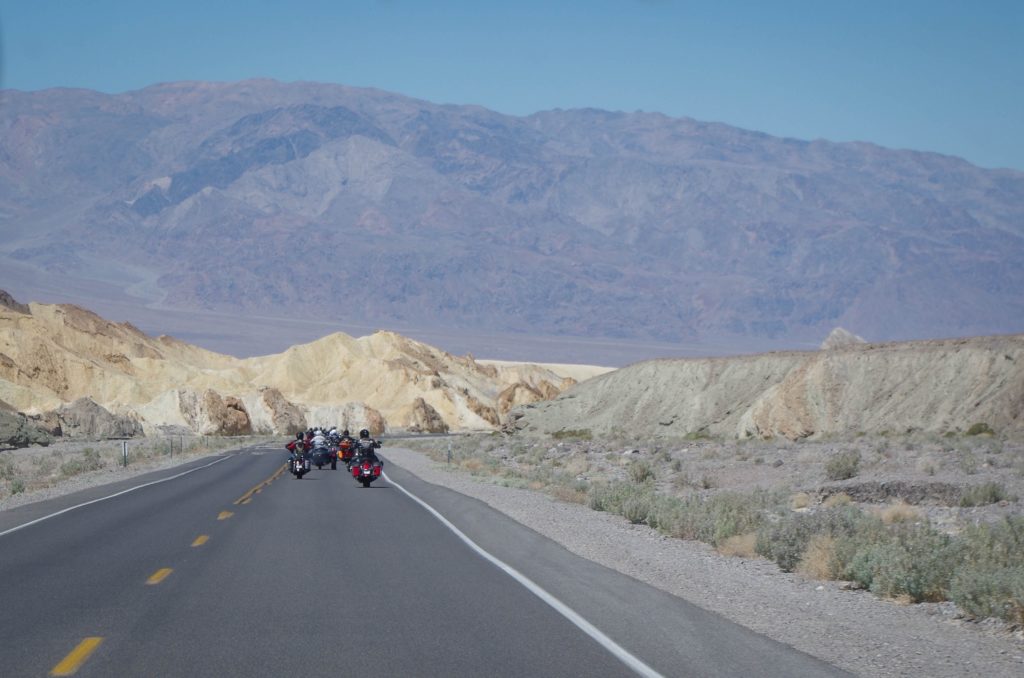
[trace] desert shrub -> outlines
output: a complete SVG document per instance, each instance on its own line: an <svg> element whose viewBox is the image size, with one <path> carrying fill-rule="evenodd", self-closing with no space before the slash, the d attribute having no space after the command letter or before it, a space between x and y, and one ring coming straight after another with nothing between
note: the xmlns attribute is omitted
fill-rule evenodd
<svg viewBox="0 0 1024 678"><path fill-rule="evenodd" d="M858 474L861 457L859 451L846 451L834 456L827 461L826 466L826 476L828 480L833 481L843 480L853 478Z"/></svg>
<svg viewBox="0 0 1024 678"><path fill-rule="evenodd" d="M590 486L587 504L592 509L621 515L624 503L629 497L650 492L648 488L627 483L620 482L604 483Z"/></svg>
<svg viewBox="0 0 1024 678"><path fill-rule="evenodd" d="M715 546L731 537L755 531L764 523L766 511L769 507L774 510L778 507L780 500L775 494L764 491L757 491L749 494L733 492L721 492L706 498L693 495L679 501L680 507L667 531L674 536L702 541Z"/></svg>
<svg viewBox="0 0 1024 678"><path fill-rule="evenodd" d="M991 504L1006 500L1009 498L1004 486L998 483L992 481L972 486L964 490L960 499L960 505L964 507L979 506Z"/></svg>
<svg viewBox="0 0 1024 678"><path fill-rule="evenodd" d="M763 490L748 494L724 492L705 498L695 495L680 499L655 493L650 485L639 485L632 483L614 482L608 484L591 486L587 504L593 509L621 515L635 523L645 523L665 533L679 538L699 540L715 546L733 536L756 531L762 524L766 508L770 505L775 510L781 501L775 494Z"/></svg>
<svg viewBox="0 0 1024 678"><path fill-rule="evenodd" d="M823 580L835 578L840 571L836 548L836 539L829 534L818 534L811 537L806 549L795 569L801 574L814 579Z"/></svg>
<svg viewBox="0 0 1024 678"><path fill-rule="evenodd" d="M970 426L966 432L966 435L970 436L985 435L992 435L996 432L986 423L980 422Z"/></svg>
<svg viewBox="0 0 1024 678"><path fill-rule="evenodd" d="M928 525L900 526L892 532L892 539L868 545L857 552L847 569L847 573L856 581L876 594L888 597L905 597L914 602L939 601L948 599L951 580L962 560L964 546L962 542L938 531Z"/></svg>
<svg viewBox="0 0 1024 678"><path fill-rule="evenodd" d="M10 481L10 491L12 495L20 494L26 490L25 486L24 481L19 478L16 478Z"/></svg>
<svg viewBox="0 0 1024 678"><path fill-rule="evenodd" d="M981 568L963 568L953 579L950 592L952 600L966 613L976 618L997 617L1017 626L1024 626L1024 566L1010 567L989 566Z"/></svg>
<svg viewBox="0 0 1024 678"><path fill-rule="evenodd" d="M973 475L977 473L978 469L978 461L976 456L973 452L965 451L960 455L958 460L960 468L966 475Z"/></svg>
<svg viewBox="0 0 1024 678"><path fill-rule="evenodd" d="M681 459L674 459L671 465L671 469L676 472L682 471L683 467L683 463Z"/></svg>
<svg viewBox="0 0 1024 678"><path fill-rule="evenodd" d="M700 480L700 487L705 490L715 488L718 484L717 480L714 476L707 474L703 474Z"/></svg>
<svg viewBox="0 0 1024 678"><path fill-rule="evenodd" d="M916 508L908 504L901 499L886 507L878 510L877 514L882 521L886 524L916 522L921 519L921 512Z"/></svg>
<svg viewBox="0 0 1024 678"><path fill-rule="evenodd" d="M82 452L82 457L69 460L61 464L60 469L63 476L71 476L96 470L102 468L104 464L98 452L92 448L85 448Z"/></svg>
<svg viewBox="0 0 1024 678"><path fill-rule="evenodd" d="M967 613L975 617L998 617L1017 625L1024 625L1024 516L1012 516L990 525L973 526L964 531L962 538L964 545L964 561L954 576L951 586L951 599Z"/></svg>
<svg viewBox="0 0 1024 678"><path fill-rule="evenodd" d="M811 496L805 492L800 492L790 496L790 507L794 510L805 509L811 504Z"/></svg>
<svg viewBox="0 0 1024 678"><path fill-rule="evenodd" d="M590 429L565 429L552 433L552 438L560 440L565 439L592 440L593 437Z"/></svg>
<svg viewBox="0 0 1024 678"><path fill-rule="evenodd" d="M840 492L830 496L823 501L822 505L826 508L831 508L848 505L853 501L850 495L844 492Z"/></svg>
<svg viewBox="0 0 1024 678"><path fill-rule="evenodd" d="M818 535L827 535L837 539L836 549L840 557L857 548L849 543L849 537L862 533L866 535L876 531L873 522L881 526L881 521L866 515L854 506L843 506L833 509L826 509L811 513L787 513L775 521L764 525L758 534L757 550L759 554L776 562L783 571L793 571L803 557L812 539Z"/></svg>
<svg viewBox="0 0 1024 678"><path fill-rule="evenodd" d="M631 480L635 483L643 483L655 480L655 474L653 469L650 464L642 460L635 460L629 463L628 474Z"/></svg>
<svg viewBox="0 0 1024 678"><path fill-rule="evenodd" d="M552 496L559 500L571 503L584 504L587 502L587 491L586 482L579 485L565 485L557 484L550 488L550 492Z"/></svg>
<svg viewBox="0 0 1024 678"><path fill-rule="evenodd" d="M0 479L10 480L14 478L16 471L14 464L10 459L0 459Z"/></svg>
<svg viewBox="0 0 1024 678"><path fill-rule="evenodd" d="M652 512L652 507L654 503L654 496L645 493L632 495L628 497L623 501L621 513L631 524L639 524L646 523Z"/></svg>
<svg viewBox="0 0 1024 678"><path fill-rule="evenodd" d="M724 540L717 548L718 552L723 555L737 557L753 558L758 556L756 549L757 532L751 532L745 534L732 536Z"/></svg>

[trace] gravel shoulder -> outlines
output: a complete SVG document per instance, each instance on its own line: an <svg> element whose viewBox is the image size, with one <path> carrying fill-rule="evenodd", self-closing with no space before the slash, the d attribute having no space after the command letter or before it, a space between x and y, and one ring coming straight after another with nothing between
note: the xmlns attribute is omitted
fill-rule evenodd
<svg viewBox="0 0 1024 678"><path fill-rule="evenodd" d="M643 525L633 525L621 517L594 511L580 504L558 501L543 493L494 484L435 462L423 453L398 447L386 449L386 458L428 482L440 485L480 500L579 555L675 595L762 634L862 676L926 676L954 678L969 675L1018 677L1024 674L1024 639L994 624L993 628L956 618L955 607L949 604L900 605L865 592L843 590L837 582L810 581L794 574L784 573L767 560L721 556L706 544L669 538Z"/></svg>

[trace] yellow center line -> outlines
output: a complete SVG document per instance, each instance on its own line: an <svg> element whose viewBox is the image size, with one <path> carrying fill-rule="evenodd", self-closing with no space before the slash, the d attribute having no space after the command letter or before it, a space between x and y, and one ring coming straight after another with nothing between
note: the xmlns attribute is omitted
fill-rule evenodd
<svg viewBox="0 0 1024 678"><path fill-rule="evenodd" d="M197 547L201 546L207 542L210 536L207 535L200 535L192 542L191 547Z"/></svg>
<svg viewBox="0 0 1024 678"><path fill-rule="evenodd" d="M172 572L172 568L161 568L149 577L146 582L147 585L155 585L160 583Z"/></svg>
<svg viewBox="0 0 1024 678"><path fill-rule="evenodd" d="M220 521L227 519L234 515L233 512L227 511L221 511L218 516L217 520Z"/></svg>
<svg viewBox="0 0 1024 678"><path fill-rule="evenodd" d="M251 488L235 501L234 504L238 505L247 503L251 499L253 495L258 493L281 475L287 467L287 463L279 468L268 478Z"/></svg>
<svg viewBox="0 0 1024 678"><path fill-rule="evenodd" d="M88 637L83 640L59 663L50 671L49 676L69 676L74 674L99 646L103 642L103 637Z"/></svg>

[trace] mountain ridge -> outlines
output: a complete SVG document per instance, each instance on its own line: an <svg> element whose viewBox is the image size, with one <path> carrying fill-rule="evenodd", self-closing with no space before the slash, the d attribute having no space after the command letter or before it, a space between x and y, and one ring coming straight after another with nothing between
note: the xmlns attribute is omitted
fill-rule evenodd
<svg viewBox="0 0 1024 678"><path fill-rule="evenodd" d="M382 326L441 327L672 342L816 343L837 324L876 340L1022 331L1024 271L1024 172L979 169L960 159L919 151L895 151L864 142L803 141L658 114L576 109L509 117L480 107L439 105L370 88L261 80L236 83L169 83L118 95L71 92L5 94L0 114L0 257L68 282L99 281L124 289L144 282L149 296L174 307L211 309L236 314L269 307L286 315L345 314ZM290 261L325 252L365 264L358 276L335 262L301 268ZM155 272L150 280L134 269L140 260Z"/></svg>

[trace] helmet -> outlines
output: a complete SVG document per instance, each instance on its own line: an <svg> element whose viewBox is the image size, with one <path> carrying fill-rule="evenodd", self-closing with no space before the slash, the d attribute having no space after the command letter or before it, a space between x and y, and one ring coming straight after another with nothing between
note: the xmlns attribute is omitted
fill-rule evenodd
<svg viewBox="0 0 1024 678"><path fill-rule="evenodd" d="M350 436L350 432L347 428L343 430L342 435L345 436Z"/></svg>
<svg viewBox="0 0 1024 678"><path fill-rule="evenodd" d="M296 434L296 439L300 440L303 439L304 435L303 432L299 432L297 433Z"/></svg>
<svg viewBox="0 0 1024 678"><path fill-rule="evenodd" d="M361 439L365 439L370 437L370 432L366 429L362 429L359 434Z"/></svg>

